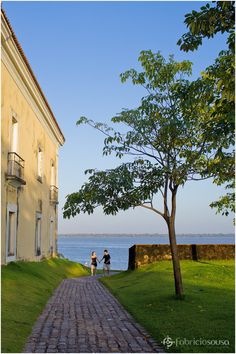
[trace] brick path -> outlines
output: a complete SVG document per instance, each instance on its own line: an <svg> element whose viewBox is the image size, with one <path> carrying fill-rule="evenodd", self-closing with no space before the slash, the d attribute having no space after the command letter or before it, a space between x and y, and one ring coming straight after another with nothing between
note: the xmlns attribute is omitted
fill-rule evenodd
<svg viewBox="0 0 236 354"><path fill-rule="evenodd" d="M143 328L135 322L133 318L129 315L119 303L95 277L83 277L63 280L47 304L42 314L38 319L34 327L25 347L24 352L29 353L39 352L90 353L110 353L114 352L118 353L123 352L127 353L140 352L144 353L163 352L162 348L157 345L154 340L150 338Z"/></svg>

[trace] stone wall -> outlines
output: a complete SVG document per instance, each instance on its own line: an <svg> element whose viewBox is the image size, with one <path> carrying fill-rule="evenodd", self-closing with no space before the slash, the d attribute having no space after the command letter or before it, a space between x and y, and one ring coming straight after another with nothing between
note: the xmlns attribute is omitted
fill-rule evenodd
<svg viewBox="0 0 236 354"><path fill-rule="evenodd" d="M198 245L194 244L189 244L187 245L178 245L179 258L182 260L200 260L227 259L231 259L235 257L235 246L230 244L202 244ZM128 268L132 270L136 269L144 265L162 260L172 260L170 248L168 244L157 244L155 245L133 245L129 250L129 264Z"/></svg>

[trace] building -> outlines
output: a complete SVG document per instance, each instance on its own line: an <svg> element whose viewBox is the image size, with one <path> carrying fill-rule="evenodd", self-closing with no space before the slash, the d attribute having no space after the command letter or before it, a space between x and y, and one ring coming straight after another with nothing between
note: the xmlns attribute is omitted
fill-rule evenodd
<svg viewBox="0 0 236 354"><path fill-rule="evenodd" d="M2 82L1 115L1 234L1 264L17 260L39 260L43 257L48 257L55 254L57 250L57 228L58 178L57 174L58 166L58 148L63 145L65 139L35 76L13 31L4 11L2 9L1 18L1 42L2 46L1 67Z"/></svg>

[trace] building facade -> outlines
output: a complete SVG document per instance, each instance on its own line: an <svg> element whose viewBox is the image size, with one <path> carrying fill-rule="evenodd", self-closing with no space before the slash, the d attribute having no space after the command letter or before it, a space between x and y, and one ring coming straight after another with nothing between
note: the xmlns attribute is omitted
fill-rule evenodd
<svg viewBox="0 0 236 354"><path fill-rule="evenodd" d="M49 257L55 255L57 251L57 231L58 187L58 155L59 147L63 145L65 139L45 97L36 79L10 24L3 10L1 16L1 41L2 47L1 66L2 86L1 109L1 263L5 264L11 261L20 260L39 260L43 257Z"/></svg>

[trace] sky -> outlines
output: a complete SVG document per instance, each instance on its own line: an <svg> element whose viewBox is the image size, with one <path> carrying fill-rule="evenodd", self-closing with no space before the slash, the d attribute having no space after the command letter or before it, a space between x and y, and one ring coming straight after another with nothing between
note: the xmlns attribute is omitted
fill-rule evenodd
<svg viewBox="0 0 236 354"><path fill-rule="evenodd" d="M166 57L170 54L174 54L176 60L189 60L193 62L193 78L197 78L203 69L213 62L220 51L226 47L226 36L218 35L213 39L204 41L198 51L187 53L181 52L176 44L181 35L187 31L184 22L184 14L197 10L206 2L191 1L111 2L68 1L16 2L7 1L2 3L16 35L65 136L66 141L59 154L59 233L168 233L164 220L151 211L138 208L119 213L115 216L105 216L100 208L92 215L79 215L69 221L62 218L62 209L67 195L78 190L86 180L84 170L91 168L103 169L116 167L122 162L114 157L102 157L102 150L104 137L98 132L87 126L76 127L76 121L82 116L109 124L110 119L124 108L131 108L137 106L143 94L141 89L130 84L121 84L119 74L130 68L140 69L137 59L141 50L150 49L154 52L160 51ZM189 182L184 187L179 189L177 201L176 233L233 233L232 215L228 217L216 215L214 210L209 207L210 203L224 193L223 188L213 185L211 181Z"/></svg>

